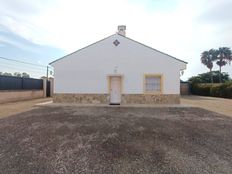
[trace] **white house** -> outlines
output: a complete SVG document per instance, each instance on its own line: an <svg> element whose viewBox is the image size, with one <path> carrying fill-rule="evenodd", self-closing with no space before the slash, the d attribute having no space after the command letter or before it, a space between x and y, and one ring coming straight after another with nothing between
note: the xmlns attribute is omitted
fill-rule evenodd
<svg viewBox="0 0 232 174"><path fill-rule="evenodd" d="M180 102L180 71L186 69L186 62L183 61L133 40L125 36L126 26L119 26L117 33L63 57L50 63L54 68L54 102L65 102L88 103L131 104L135 103L152 104L159 103L176 104Z"/></svg>

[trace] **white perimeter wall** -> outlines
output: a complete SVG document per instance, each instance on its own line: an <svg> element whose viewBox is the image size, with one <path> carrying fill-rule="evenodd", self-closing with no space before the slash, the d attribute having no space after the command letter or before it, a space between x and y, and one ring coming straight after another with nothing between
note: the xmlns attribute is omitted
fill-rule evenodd
<svg viewBox="0 0 232 174"><path fill-rule="evenodd" d="M54 93L100 93L108 93L108 88L107 75L114 74L115 67L118 67L117 74L123 74L123 93L128 94L139 94L143 93L143 78L144 74L162 74L164 79L164 94L179 94L180 88L180 79L179 75L181 69L185 69L186 64L161 53L154 51L149 48L128 39L117 34L116 34L102 41L92 45L51 64L55 68L54 77ZM117 47L112 43L117 39L120 43Z"/></svg>

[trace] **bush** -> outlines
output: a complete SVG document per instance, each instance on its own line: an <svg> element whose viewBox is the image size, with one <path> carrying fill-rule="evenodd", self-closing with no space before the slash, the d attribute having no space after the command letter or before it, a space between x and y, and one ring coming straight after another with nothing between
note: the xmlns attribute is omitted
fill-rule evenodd
<svg viewBox="0 0 232 174"><path fill-rule="evenodd" d="M213 72L209 72L196 75L198 76L194 76L190 78L189 78L188 82L189 80L189 82L194 84L195 83L211 83L211 75L213 79L214 84L215 83L219 83L219 78L220 72L218 71L211 71ZM222 73L221 74L221 78L223 83L229 81L230 79L229 74L224 72Z"/></svg>
<svg viewBox="0 0 232 174"><path fill-rule="evenodd" d="M206 96L210 96L210 92L211 90L212 84L206 84L200 83L202 84L192 84L191 89L192 94Z"/></svg>
<svg viewBox="0 0 232 174"><path fill-rule="evenodd" d="M232 84L231 82L227 82L229 83L225 83L220 85L213 85L211 89L211 96L217 97L228 98L232 98Z"/></svg>
<svg viewBox="0 0 232 174"><path fill-rule="evenodd" d="M222 97L222 91L220 91L224 88L223 85L218 85L220 84L216 85L212 85L211 90L210 92L211 96L216 97Z"/></svg>
<svg viewBox="0 0 232 174"><path fill-rule="evenodd" d="M207 84L200 83L196 84L192 84L191 90L192 94L206 96L220 97L225 98L232 98L232 82L226 82L228 83L218 84Z"/></svg>

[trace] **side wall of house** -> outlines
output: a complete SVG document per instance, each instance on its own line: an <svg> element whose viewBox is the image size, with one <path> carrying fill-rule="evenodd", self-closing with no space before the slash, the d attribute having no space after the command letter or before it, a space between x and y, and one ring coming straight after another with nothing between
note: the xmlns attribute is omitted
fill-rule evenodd
<svg viewBox="0 0 232 174"><path fill-rule="evenodd" d="M180 69L185 69L185 63L176 60L142 45L116 34L98 43L81 50L71 55L52 64L55 68L54 81L54 94L87 94L93 95L94 94L108 94L108 87L107 76L115 73L123 75L123 89L122 91L124 95L128 95L143 94L143 82L144 74L161 74L163 77L163 94L168 95L179 95L180 89L180 76L179 78ZM112 43L117 39L120 43L117 47Z"/></svg>

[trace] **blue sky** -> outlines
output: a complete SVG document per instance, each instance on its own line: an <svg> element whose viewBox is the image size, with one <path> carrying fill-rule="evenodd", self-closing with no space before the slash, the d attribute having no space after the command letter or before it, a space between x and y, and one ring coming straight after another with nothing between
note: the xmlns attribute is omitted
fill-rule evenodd
<svg viewBox="0 0 232 174"><path fill-rule="evenodd" d="M34 43L22 37L16 33L9 31L7 28L1 27L0 36L0 57L13 59L25 62L29 62L35 64L42 65L40 66L27 65L22 63L10 61L4 59L0 59L0 72L27 72L33 77L40 77L44 75L46 75L46 67L42 67L48 65L49 62L62 56L66 53L61 49L50 46L42 45Z"/></svg>
<svg viewBox="0 0 232 174"><path fill-rule="evenodd" d="M4 57L14 58L22 60L45 65L52 60L61 56L65 54L63 50L61 49L50 46L42 45L34 43L29 40L27 40L16 33L14 33L6 29L5 30L1 30L0 35L0 40L1 44L0 48L1 56Z"/></svg>
<svg viewBox="0 0 232 174"><path fill-rule="evenodd" d="M127 25L127 36L138 41L183 60L189 63L187 69L181 78L185 80L191 76L208 71L200 62L200 55L202 51L223 46L232 47L232 12L230 9L232 5L232 0L197 0L193 1L179 0L168 0L164 1L160 0L98 0L100 1L88 0L83 1L77 0L48 0L44 1L40 0L35 1L27 0L0 0L0 56L12 58L19 60L46 65L50 62L66 54L74 51L112 34L116 32L117 25L123 24ZM34 76L40 76L42 70L31 67L0 61L0 71L21 71L26 70ZM222 71L228 71L232 76L232 66L225 66ZM214 70L219 68L215 65Z"/></svg>

